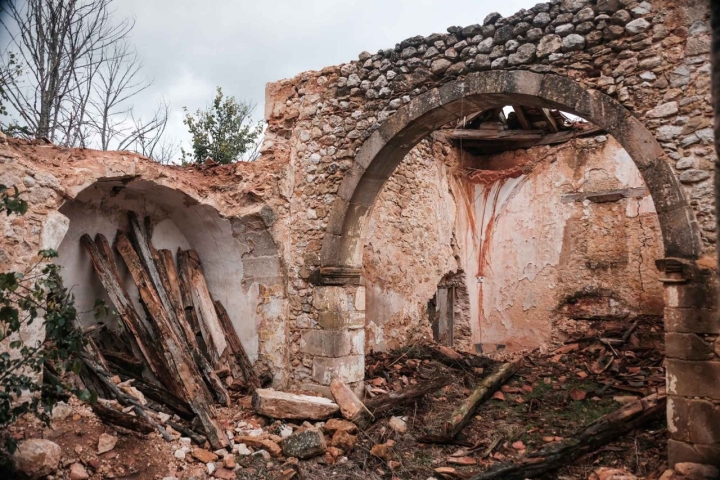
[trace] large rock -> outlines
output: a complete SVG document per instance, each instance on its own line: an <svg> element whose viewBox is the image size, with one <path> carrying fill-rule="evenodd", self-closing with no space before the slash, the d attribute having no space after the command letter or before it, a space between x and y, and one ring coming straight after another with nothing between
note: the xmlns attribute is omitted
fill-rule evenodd
<svg viewBox="0 0 720 480"><path fill-rule="evenodd" d="M253 397L252 404L257 413L273 418L284 419L300 419L323 420L329 418L339 410L338 405L327 398L294 394L267 389L256 389Z"/></svg>
<svg viewBox="0 0 720 480"><path fill-rule="evenodd" d="M32 479L37 479L51 474L57 470L61 454L61 449L57 444L51 441L42 439L31 439L20 443L13 457L14 462L17 469Z"/></svg>
<svg viewBox="0 0 720 480"><path fill-rule="evenodd" d="M670 116L677 114L679 110L679 106L678 102L673 101L662 104L648 111L645 115L649 118L662 118Z"/></svg>
<svg viewBox="0 0 720 480"><path fill-rule="evenodd" d="M323 433L316 429L310 428L292 435L282 442L282 448L283 452L286 457L293 457L301 459L305 459L324 454L327 448L326 442Z"/></svg>
<svg viewBox="0 0 720 480"><path fill-rule="evenodd" d="M535 57L536 49L535 45L530 43L526 43L519 47L516 53L509 55L508 60L509 65L513 66L516 65L520 65L530 63Z"/></svg>

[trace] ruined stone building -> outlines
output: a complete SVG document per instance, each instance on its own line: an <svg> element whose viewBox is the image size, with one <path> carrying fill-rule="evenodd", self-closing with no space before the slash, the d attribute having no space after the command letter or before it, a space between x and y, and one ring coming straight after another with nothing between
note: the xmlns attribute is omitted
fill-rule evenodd
<svg viewBox="0 0 720 480"><path fill-rule="evenodd" d="M79 311L90 310L96 298L107 298L78 240L82 234L100 232L110 237L125 226L127 210L150 217L157 248L194 248L200 256L211 293L223 302L250 357L270 373L275 387L324 393L335 375L357 386L363 381L365 353L398 348L431 337L462 350L487 353L548 348L585 320L599 318L625 321L638 315L665 315L670 460L717 464L720 457L720 346L714 271L716 239L711 171L714 163L709 52L709 11L705 0L554 0L504 18L491 13L482 24L450 28L444 33L413 37L373 54L364 52L355 60L268 84L265 113L268 125L260 159L253 163L185 168L158 165L133 153L88 151L9 139L0 146L0 183L18 186L31 207L24 217L3 219L2 272L28 264L40 248L57 248L66 284L73 286Z"/></svg>

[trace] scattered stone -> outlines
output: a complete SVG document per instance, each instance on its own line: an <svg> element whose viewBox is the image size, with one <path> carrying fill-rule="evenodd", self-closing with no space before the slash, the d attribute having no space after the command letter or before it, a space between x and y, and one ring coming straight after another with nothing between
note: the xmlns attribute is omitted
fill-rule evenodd
<svg viewBox="0 0 720 480"><path fill-rule="evenodd" d="M236 464L234 455L230 454L225 454L223 458L223 466L226 468L231 470L235 468Z"/></svg>
<svg viewBox="0 0 720 480"><path fill-rule="evenodd" d="M343 450L346 452L350 452L354 448L356 441L356 436L352 435L345 431L339 430L335 432L332 438L331 443L332 446Z"/></svg>
<svg viewBox="0 0 720 480"><path fill-rule="evenodd" d="M388 460L390 455L390 450L389 446L385 443L379 444L373 446L370 451L371 455L372 455L385 460Z"/></svg>
<svg viewBox="0 0 720 480"><path fill-rule="evenodd" d="M590 476L588 480L637 480L637 477L623 469L611 468L605 467L601 467L593 472Z"/></svg>
<svg viewBox="0 0 720 480"><path fill-rule="evenodd" d="M64 420L72 414L72 408L66 403L62 401L58 401L53 408L51 416L52 420L56 421L60 421Z"/></svg>
<svg viewBox="0 0 720 480"><path fill-rule="evenodd" d="M200 448L194 448L192 451L192 456L198 460L203 463L208 463L217 461L219 457L216 454L204 449Z"/></svg>
<svg viewBox="0 0 720 480"><path fill-rule="evenodd" d="M252 453L245 444L239 443L241 444L235 444L233 448L235 452L239 455L244 456L250 455Z"/></svg>
<svg viewBox="0 0 720 480"><path fill-rule="evenodd" d="M175 450L173 454L175 458L179 460L183 460L186 458L186 454L190 451L190 449L186 447L182 447Z"/></svg>
<svg viewBox="0 0 720 480"><path fill-rule="evenodd" d="M223 468L221 468L214 472L214 477L223 480L233 480L237 478L237 477L236 473L232 470L227 469Z"/></svg>
<svg viewBox="0 0 720 480"><path fill-rule="evenodd" d="M76 462L71 465L69 471L69 476L70 480L85 480L89 479L89 475L85 468L82 464Z"/></svg>
<svg viewBox="0 0 720 480"><path fill-rule="evenodd" d="M398 433L402 434L407 432L407 425L405 421L399 417L394 416L389 419L388 425L391 429Z"/></svg>
<svg viewBox="0 0 720 480"><path fill-rule="evenodd" d="M327 433L331 435L338 431L343 431L351 434L357 432L357 426L353 423L349 421L335 418L332 418L325 423L323 430Z"/></svg>
<svg viewBox="0 0 720 480"><path fill-rule="evenodd" d="M252 405L256 412L269 417L283 419L301 419L322 420L330 417L339 410L338 405L327 398L281 392L270 389L256 389L253 395Z"/></svg>
<svg viewBox="0 0 720 480"><path fill-rule="evenodd" d="M238 443L244 444L254 448L260 449L264 449L268 451L274 456L279 456L282 452L282 450L278 444L272 440L268 438L257 437L241 436L237 437L237 435L234 440ZM287 439L283 441L283 443L288 440L292 436Z"/></svg>
<svg viewBox="0 0 720 480"><path fill-rule="evenodd" d="M326 442L323 434L318 429L307 429L301 432L295 433L283 441L282 450L286 457L293 457L301 459L305 459L314 457L323 454L327 448Z"/></svg>
<svg viewBox="0 0 720 480"><path fill-rule="evenodd" d="M674 468L677 473L699 480L706 479L710 480L720 478L720 471L718 468L711 465L707 465L695 463L684 462L682 463L677 463Z"/></svg>
<svg viewBox="0 0 720 480"><path fill-rule="evenodd" d="M100 435L97 446L98 454L102 454L111 451L115 446L119 438L108 434L104 433Z"/></svg>
<svg viewBox="0 0 720 480"><path fill-rule="evenodd" d="M57 470L61 454L61 449L57 444L51 441L43 439L30 439L19 444L17 449L13 455L13 460L17 469L32 479L35 479L49 475Z"/></svg>

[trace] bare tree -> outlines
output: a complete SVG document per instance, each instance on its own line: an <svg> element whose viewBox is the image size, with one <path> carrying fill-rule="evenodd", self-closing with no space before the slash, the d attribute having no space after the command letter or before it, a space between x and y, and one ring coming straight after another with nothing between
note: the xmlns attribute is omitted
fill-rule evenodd
<svg viewBox="0 0 720 480"><path fill-rule="evenodd" d="M168 118L168 105L163 102L156 112L145 122L134 112L130 101L134 96L148 88L152 83L141 75L143 64L136 51L127 43L127 37L134 25L134 20L124 19L117 23L112 20L111 0L27 0L21 3L15 1L2 8L0 22L11 38L0 69L0 78L8 78L4 86L4 93L11 110L18 115L35 138L47 138L55 143L70 146L124 149L137 148L155 153ZM18 67L10 59L20 64L21 75L9 75L10 69Z"/></svg>
<svg viewBox="0 0 720 480"><path fill-rule="evenodd" d="M59 134L65 134L68 128L60 129L59 125L64 116L78 122L77 115L84 108L81 99L76 98L78 88L82 88L83 83L91 79L98 66L100 52L122 39L132 28L135 23L127 19L115 24L111 22L109 7L111 0L26 0L20 7L17 2L10 2L3 8L8 15L0 21L11 37L9 49L18 55L24 74L12 79L5 87L9 103L37 138L46 137L53 141L68 144L68 138L57 138Z"/></svg>
<svg viewBox="0 0 720 480"><path fill-rule="evenodd" d="M167 125L169 114L169 104L163 100L150 119L146 120L135 116L132 111L130 112L133 128L120 143L119 149L127 149L135 151L156 161L162 164L170 164L175 158L179 149L179 145L175 142L169 139L164 135Z"/></svg>

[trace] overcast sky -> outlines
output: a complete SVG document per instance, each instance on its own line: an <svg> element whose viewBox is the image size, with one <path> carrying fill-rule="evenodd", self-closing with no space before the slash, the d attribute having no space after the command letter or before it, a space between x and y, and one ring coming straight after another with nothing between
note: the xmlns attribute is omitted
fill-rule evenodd
<svg viewBox="0 0 720 480"><path fill-rule="evenodd" d="M258 120L263 114L265 83L293 76L307 70L315 70L353 60L364 50L374 53L379 49L391 48L405 38L445 31L448 26L480 23L489 12L498 11L507 17L521 8L529 8L540 0L457 0L451 3L446 0L242 0L116 0L117 16L135 16L136 25L131 38L145 60L145 73L156 82L136 100L136 108L150 109L162 96L171 103L173 114L169 128L169 135L186 142L189 136L182 122L182 107L186 106L192 111L206 105L214 95L214 88L220 85L227 94L258 104L255 113Z"/></svg>
<svg viewBox="0 0 720 480"><path fill-rule="evenodd" d="M154 79L154 84L135 99L135 111L149 115L162 98L171 103L172 113L167 134L189 147L189 135L182 121L182 107L187 106L192 112L206 105L213 99L215 86L221 86L226 94L257 104L254 117L262 119L265 84L303 72L351 61L364 50L374 53L379 49L393 48L395 44L411 36L445 32L448 26L480 23L489 12L498 11L506 17L523 8L531 8L537 0L386 0L114 0L116 18L133 17L137 20L130 39L144 59L144 74Z"/></svg>

